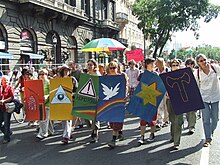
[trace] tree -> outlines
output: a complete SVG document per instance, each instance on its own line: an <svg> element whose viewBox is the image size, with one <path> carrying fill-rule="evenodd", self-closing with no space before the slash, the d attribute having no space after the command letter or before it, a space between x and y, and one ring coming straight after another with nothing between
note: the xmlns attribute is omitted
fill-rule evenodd
<svg viewBox="0 0 220 165"><path fill-rule="evenodd" d="M217 17L220 11L220 7L209 3L208 0L136 0L132 7L133 14L137 16L137 17L140 22L138 25L139 28L142 29L145 38L149 38L151 41L150 49L154 47L153 57L156 58L157 54L161 54L165 45L168 40L171 40L172 35L174 32L188 30L193 30L196 38L200 37L198 33L199 27L198 21L200 18L204 18L204 22L208 22L212 19Z"/></svg>

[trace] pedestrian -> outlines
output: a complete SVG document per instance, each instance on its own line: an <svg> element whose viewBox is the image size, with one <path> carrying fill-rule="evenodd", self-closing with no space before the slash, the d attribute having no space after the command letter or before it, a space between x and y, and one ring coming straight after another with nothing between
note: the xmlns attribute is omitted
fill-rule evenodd
<svg viewBox="0 0 220 165"><path fill-rule="evenodd" d="M173 148L174 150L178 150L179 148L181 137L183 121L183 114L177 115L174 112L169 96L167 94L167 101L166 99L168 113L169 115L169 119L171 123L170 129L171 135L170 143L171 142L175 143L174 144ZM176 59L172 59L170 63L171 71L174 71L180 69L180 61Z"/></svg>
<svg viewBox="0 0 220 165"><path fill-rule="evenodd" d="M42 80L43 85L44 89L44 95L46 115L46 119L44 120L39 121L39 131L36 137L41 140L49 136L54 134L54 128L51 120L49 120L50 113L49 104L49 93L50 87L49 89L50 83L50 82L48 78L48 71L45 69L41 69L38 74L39 79Z"/></svg>
<svg viewBox="0 0 220 165"><path fill-rule="evenodd" d="M111 128L112 128L112 139L108 144L109 147L114 148L116 145L116 140L118 139L120 141L124 140L124 138L122 132L123 126L123 122L111 122L109 123ZM118 63L114 61L113 61L109 63L107 67L107 75L124 75L126 80L126 94L128 90L128 79L124 73L119 73L118 69L119 69Z"/></svg>
<svg viewBox="0 0 220 165"><path fill-rule="evenodd" d="M13 87L9 85L10 78L8 76L4 75L1 78L0 95L0 129L3 133L4 135L3 144L10 142L11 138L9 137L13 134L12 133L10 129L10 125L11 113L8 113L6 110L5 104L11 102L14 97L14 91Z"/></svg>
<svg viewBox="0 0 220 165"><path fill-rule="evenodd" d="M155 139L155 135L157 119L157 113L156 113L153 118L151 122L146 122L145 120L141 119L140 122L140 127L141 133L140 131L141 136L139 140L138 139L138 143L141 145L144 144L145 137L145 133L146 125L150 126L150 135L148 139L146 140L151 141L153 141ZM144 63L145 67L145 71L146 70L153 73L157 75L157 73L153 71L155 66L155 59L153 58L148 58L144 60L146 61ZM139 83L143 74L144 73L141 73L137 80Z"/></svg>
<svg viewBox="0 0 220 165"><path fill-rule="evenodd" d="M196 111L190 111L192 112L187 112L186 114L186 118L188 123L188 127L187 128L189 129L188 133L190 134L194 134L195 130L196 118ZM185 63L185 67L190 67L193 73L195 71L194 66L195 68L195 60L193 58L190 58L186 59Z"/></svg>
<svg viewBox="0 0 220 165"><path fill-rule="evenodd" d="M205 137L204 147L208 147L211 143L213 139L213 135L215 130L216 129L219 118L219 109L220 91L219 82L220 70L220 66L218 65L211 64L207 61L207 57L203 54L200 54L196 56L196 63L197 63L199 67L197 71L195 71L195 77L198 84L203 101L204 105L204 107L202 110L202 118Z"/></svg>

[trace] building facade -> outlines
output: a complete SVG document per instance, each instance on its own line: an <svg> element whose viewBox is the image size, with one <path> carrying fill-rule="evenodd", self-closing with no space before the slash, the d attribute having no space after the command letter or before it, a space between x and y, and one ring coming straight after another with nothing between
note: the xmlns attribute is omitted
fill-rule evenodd
<svg viewBox="0 0 220 165"><path fill-rule="evenodd" d="M21 63L39 63L39 60L43 60L48 63L57 64L61 64L68 60L73 60L79 63L83 64L90 58L100 58L97 53L86 53L79 51L83 46L91 40L95 38L106 37L117 39L129 48L134 44L138 47L143 47L143 40L140 40L143 36L136 26L131 13L131 5L130 0L6 0L0 0L0 52L11 53ZM111 58L123 58L123 52L114 52ZM4 63L8 63L7 58L1 62Z"/></svg>

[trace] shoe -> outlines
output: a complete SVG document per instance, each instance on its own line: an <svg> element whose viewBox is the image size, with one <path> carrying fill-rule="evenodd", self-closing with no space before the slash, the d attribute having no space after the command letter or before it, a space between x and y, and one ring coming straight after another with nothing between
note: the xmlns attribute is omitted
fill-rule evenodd
<svg viewBox="0 0 220 165"><path fill-rule="evenodd" d="M82 126L84 125L79 125L77 126L73 129L77 129L76 130L84 127Z"/></svg>
<svg viewBox="0 0 220 165"><path fill-rule="evenodd" d="M123 134L119 134L118 136L118 140L121 141L125 140L124 139L124 138Z"/></svg>
<svg viewBox="0 0 220 165"><path fill-rule="evenodd" d="M154 141L155 137L155 134L153 133L152 132L147 140L150 141Z"/></svg>
<svg viewBox="0 0 220 165"><path fill-rule="evenodd" d="M93 137L91 141L89 142L92 143L97 143L98 141L98 137Z"/></svg>
<svg viewBox="0 0 220 165"><path fill-rule="evenodd" d="M116 145L116 144L115 140L112 140L112 141L108 143L108 145L110 148L114 148Z"/></svg>
<svg viewBox="0 0 220 165"><path fill-rule="evenodd" d="M69 140L68 138L62 138L64 139L60 141L64 144L68 144Z"/></svg>
<svg viewBox="0 0 220 165"><path fill-rule="evenodd" d="M160 131L161 130L161 126L160 125L156 125L156 131Z"/></svg>
<svg viewBox="0 0 220 165"><path fill-rule="evenodd" d="M141 138L138 140L138 144L143 145L144 144L144 140L145 139Z"/></svg>
<svg viewBox="0 0 220 165"><path fill-rule="evenodd" d="M2 144L6 144L10 142L10 140L3 140Z"/></svg>
<svg viewBox="0 0 220 165"><path fill-rule="evenodd" d="M179 150L179 145L174 145L173 149L175 150Z"/></svg>
<svg viewBox="0 0 220 165"><path fill-rule="evenodd" d="M187 132L191 135L195 133L195 128L189 128L189 132Z"/></svg>
<svg viewBox="0 0 220 165"><path fill-rule="evenodd" d="M211 145L211 141L210 140L206 140L206 141L203 145L203 147L209 147Z"/></svg>
<svg viewBox="0 0 220 165"><path fill-rule="evenodd" d="M37 138L40 140L44 139L45 137L38 134L36 137Z"/></svg>

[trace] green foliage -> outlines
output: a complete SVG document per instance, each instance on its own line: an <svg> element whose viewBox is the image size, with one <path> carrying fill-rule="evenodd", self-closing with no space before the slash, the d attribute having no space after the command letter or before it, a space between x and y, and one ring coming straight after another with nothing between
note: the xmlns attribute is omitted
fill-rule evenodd
<svg viewBox="0 0 220 165"><path fill-rule="evenodd" d="M209 22L212 18L216 18L220 11L220 7L211 4L206 0L137 0L132 7L133 14L137 16L137 17L140 22L138 26L143 32L146 38L150 38L151 42L150 48L154 48L153 57L157 57L157 52L160 56L162 53L162 51L167 41L170 40L173 33L179 31L189 30L193 30L196 38L200 37L199 36L198 31L199 27L198 23L198 19L204 17L204 22Z"/></svg>

